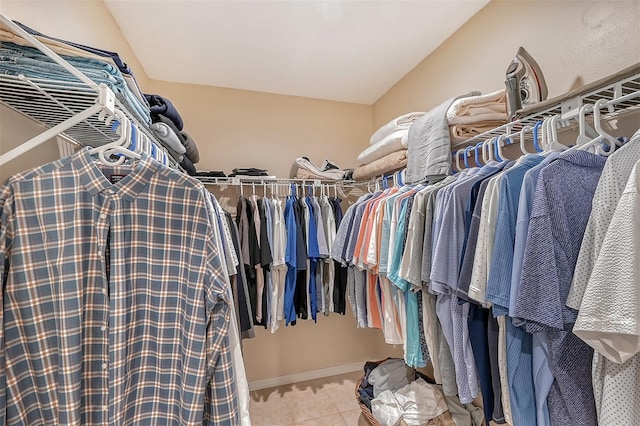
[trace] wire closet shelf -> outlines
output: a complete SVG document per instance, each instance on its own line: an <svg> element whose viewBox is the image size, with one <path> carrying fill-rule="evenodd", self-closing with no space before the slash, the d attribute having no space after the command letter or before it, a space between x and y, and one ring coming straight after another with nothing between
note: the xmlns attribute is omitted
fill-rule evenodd
<svg viewBox="0 0 640 426"><path fill-rule="evenodd" d="M540 121L550 116L559 116L560 123L568 124L572 121L576 124L580 109L585 104L595 104L598 100L603 99L607 101L605 105L606 109L602 115L603 119L610 120L634 111L640 110L640 73L575 97L559 102L539 111L534 112L521 118L458 143L452 145L453 151L503 136L511 137L517 135L524 127L533 127ZM529 132L524 137L529 143L533 138L533 133Z"/></svg>

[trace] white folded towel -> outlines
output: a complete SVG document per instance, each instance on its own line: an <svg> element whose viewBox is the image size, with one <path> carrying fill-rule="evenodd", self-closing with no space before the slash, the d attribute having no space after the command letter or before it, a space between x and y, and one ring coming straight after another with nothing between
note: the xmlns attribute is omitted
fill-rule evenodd
<svg viewBox="0 0 640 426"><path fill-rule="evenodd" d="M357 159L360 164L368 164L385 156L394 152L407 149L408 143L408 128L403 130L398 130L390 134L377 143L367 148L362 152L359 155Z"/></svg>
<svg viewBox="0 0 640 426"><path fill-rule="evenodd" d="M447 111L446 117L449 125L460 124L467 124L485 121L507 121L506 92L504 88L495 92L482 95L477 95L461 98L455 101Z"/></svg>
<svg viewBox="0 0 640 426"><path fill-rule="evenodd" d="M370 145L374 145L384 139L391 134L399 130L408 130L411 124L421 117L426 113L423 112L413 112L400 116L392 120L388 123L379 128L370 138Z"/></svg>

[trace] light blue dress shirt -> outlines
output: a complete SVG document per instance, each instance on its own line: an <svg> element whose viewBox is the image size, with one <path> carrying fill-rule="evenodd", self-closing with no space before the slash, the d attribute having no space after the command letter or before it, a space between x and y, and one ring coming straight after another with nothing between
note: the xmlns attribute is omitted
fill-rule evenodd
<svg viewBox="0 0 640 426"><path fill-rule="evenodd" d="M509 311L514 326L521 326L525 323L518 318L513 318L516 295L519 287L529 222L538 177L541 170L558 157L561 153L553 151L543 161L526 172L524 176L519 199L517 218L510 294ZM545 331L532 334L532 356L533 378L536 402L536 418L538 426L550 426L550 421L547 397L554 378L549 362L549 356Z"/></svg>

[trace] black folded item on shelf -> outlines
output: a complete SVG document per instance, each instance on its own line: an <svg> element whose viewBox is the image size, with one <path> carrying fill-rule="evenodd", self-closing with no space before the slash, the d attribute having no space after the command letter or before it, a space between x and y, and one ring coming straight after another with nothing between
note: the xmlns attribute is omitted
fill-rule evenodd
<svg viewBox="0 0 640 426"><path fill-rule="evenodd" d="M234 168L233 173L229 174L229 177L242 176L253 176L257 177L264 176L269 176L268 170L264 169L252 168Z"/></svg>
<svg viewBox="0 0 640 426"><path fill-rule="evenodd" d="M194 176L199 177L207 177L222 178L226 177L226 174L222 171L197 171Z"/></svg>
<svg viewBox="0 0 640 426"><path fill-rule="evenodd" d="M155 122L155 116L162 115L170 119L174 123L178 130L182 130L184 125L181 117L177 110L169 100L159 95L146 94L144 95L149 104L152 118Z"/></svg>
<svg viewBox="0 0 640 426"><path fill-rule="evenodd" d="M181 162L180 161L180 165L189 175L194 176L197 172L195 166L187 156L183 156L183 158Z"/></svg>

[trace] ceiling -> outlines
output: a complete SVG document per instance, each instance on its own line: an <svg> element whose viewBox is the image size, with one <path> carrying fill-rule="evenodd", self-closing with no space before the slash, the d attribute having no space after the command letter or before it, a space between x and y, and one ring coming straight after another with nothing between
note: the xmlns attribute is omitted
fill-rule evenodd
<svg viewBox="0 0 640 426"><path fill-rule="evenodd" d="M420 1L355 1L351 0L261 1L228 0L224 1L187 1L103 0L150 78L161 80L366 104L372 104L484 6L490 0Z"/></svg>

